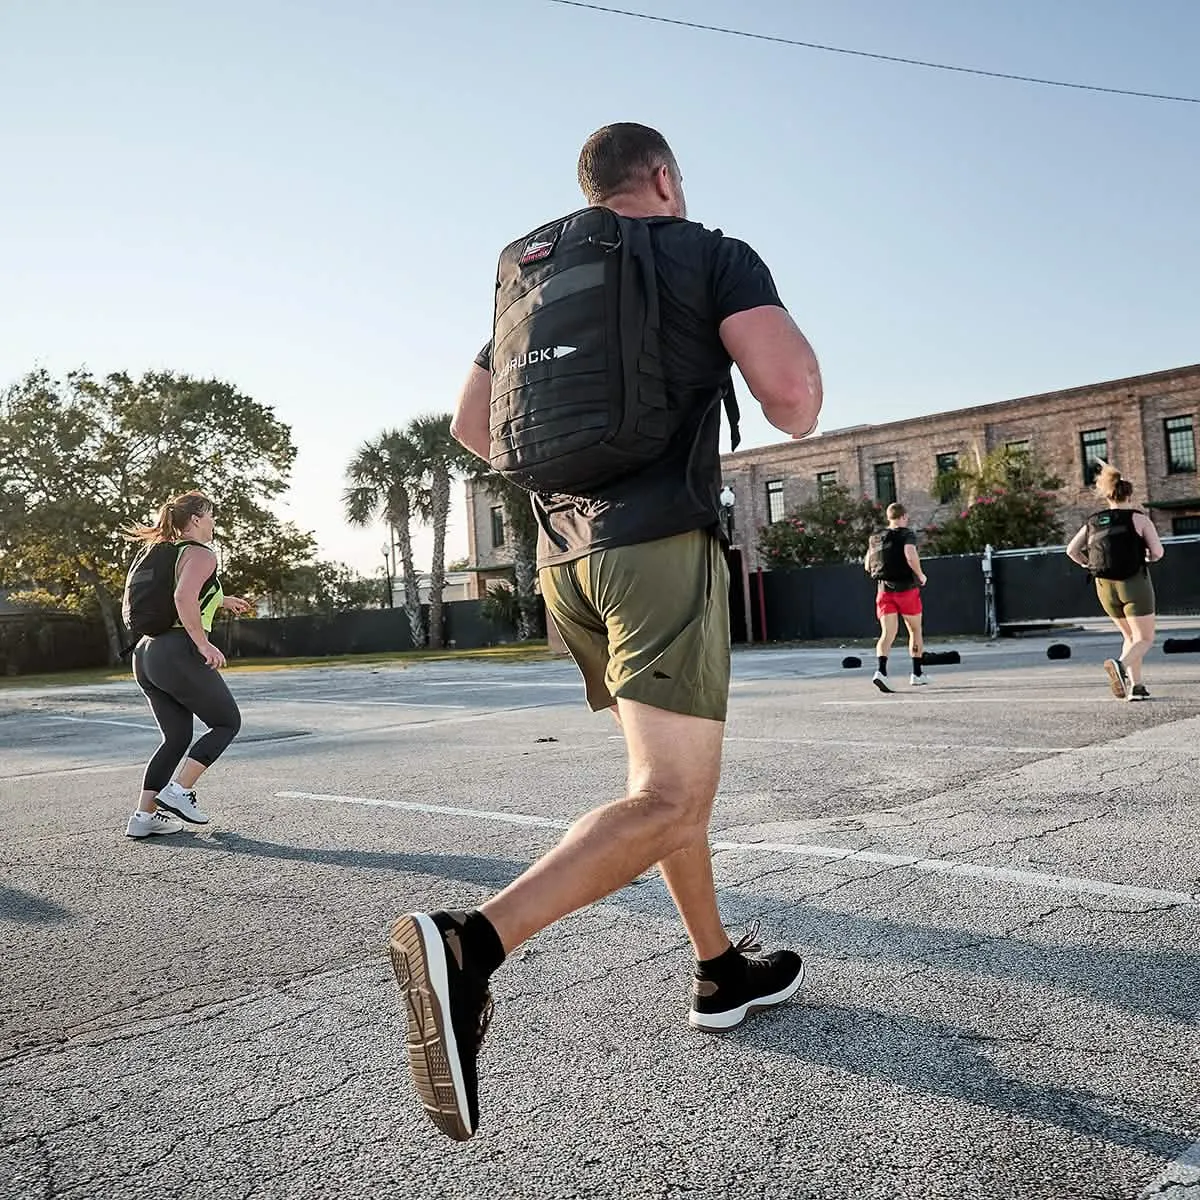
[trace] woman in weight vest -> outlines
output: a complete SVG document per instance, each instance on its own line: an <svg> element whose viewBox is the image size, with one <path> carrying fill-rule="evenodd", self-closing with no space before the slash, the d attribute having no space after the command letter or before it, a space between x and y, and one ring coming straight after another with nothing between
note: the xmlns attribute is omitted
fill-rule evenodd
<svg viewBox="0 0 1200 1200"><path fill-rule="evenodd" d="M156 636L141 636L132 654L135 680L146 697L164 739L146 766L140 800L127 825L126 836L139 837L178 832L184 821L204 825L210 818L197 804L194 784L236 737L241 723L240 711L218 670L226 665L223 653L208 639L216 613L223 608L240 615L251 607L243 598L224 595L217 573L217 559L210 546L214 536L215 516L213 502L200 492L187 492L163 504L155 524L124 529L125 536L151 547L160 543L179 544L174 565L175 625ZM194 716L210 728L191 746ZM127 583L126 610L129 606L129 587Z"/></svg>
<svg viewBox="0 0 1200 1200"><path fill-rule="evenodd" d="M1160 560L1164 552L1160 538L1149 516L1132 504L1133 486L1115 467L1103 463L1095 484L1097 494L1107 502L1107 508L1092 515L1067 546L1068 557L1092 573L1100 602L1125 639L1120 659L1107 659L1104 665L1115 697L1133 701L1148 699L1149 694L1142 681L1142 663L1155 638L1155 595L1147 564Z"/></svg>

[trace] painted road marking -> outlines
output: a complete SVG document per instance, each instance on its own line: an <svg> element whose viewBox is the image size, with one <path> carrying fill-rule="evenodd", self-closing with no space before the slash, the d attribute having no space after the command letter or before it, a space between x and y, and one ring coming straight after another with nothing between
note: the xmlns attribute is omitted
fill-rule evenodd
<svg viewBox="0 0 1200 1200"><path fill-rule="evenodd" d="M954 875L1051 891L1100 895L1163 905L1200 906L1200 895L1078 877L977 864L954 860L930 859L841 847L779 842L737 842L717 841L712 843L713 850L743 853L773 853L835 861L863 862L925 873ZM289 791L275 792L276 798L389 808L422 814L466 817L480 820L561 830L569 827L570 822L532 815L407 802L368 797Z"/></svg>
<svg viewBox="0 0 1200 1200"><path fill-rule="evenodd" d="M42 718L50 721L99 724L132 728L156 733L160 732L156 725L150 724L108 719L66 716L57 716L49 715Z"/></svg>
<svg viewBox="0 0 1200 1200"><path fill-rule="evenodd" d="M727 734L723 741L730 742L816 746L832 746L871 750L885 749L898 750L909 749L919 751L950 751L962 753L1028 754L1055 754L1068 753L1081 748L1072 746L1014 746L974 745L963 743L926 743L820 738L745 737ZM623 735L609 735L607 741L623 741Z"/></svg>

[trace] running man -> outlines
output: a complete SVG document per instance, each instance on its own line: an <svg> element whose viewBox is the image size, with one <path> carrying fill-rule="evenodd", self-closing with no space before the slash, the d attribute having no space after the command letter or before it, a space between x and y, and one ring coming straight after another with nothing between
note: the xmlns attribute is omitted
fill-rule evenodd
<svg viewBox="0 0 1200 1200"><path fill-rule="evenodd" d="M790 949L750 957L746 939L734 946L723 927L714 887L708 829L720 771L730 671L728 572L720 539L719 397L734 362L772 425L798 439L814 430L822 400L819 368L811 347L783 306L767 267L750 246L687 220L680 169L664 137L643 125L616 123L590 136L580 155L577 174L587 203L645 223L652 246L661 307L662 361L669 399L685 417L661 457L650 466L581 495L534 493L541 589L549 611L582 674L590 708L615 713L629 755L626 795L576 820L561 842L508 887L472 912L411 913L396 920L390 937L393 966L407 998L409 1059L415 1087L434 1125L456 1140L467 1140L479 1126L476 1056L490 1013L489 977L519 945L568 914L615 892L658 863L685 927L696 956L689 1022L700 1030L729 1030L752 1012L790 999L803 983L803 963ZM491 342L479 355L459 399L452 429L456 439L482 459L490 456Z"/></svg>
<svg viewBox="0 0 1200 1200"><path fill-rule="evenodd" d="M888 677L888 657L902 618L908 630L911 661L910 686L923 686L928 682L923 673L922 605L920 589L927 581L920 564L915 533L908 526L909 520L906 508L901 503L891 503L886 510L888 526L882 533L874 536L863 565L877 582L876 609L882 631L876 646L877 667L871 681L882 692L891 694L893 690Z"/></svg>

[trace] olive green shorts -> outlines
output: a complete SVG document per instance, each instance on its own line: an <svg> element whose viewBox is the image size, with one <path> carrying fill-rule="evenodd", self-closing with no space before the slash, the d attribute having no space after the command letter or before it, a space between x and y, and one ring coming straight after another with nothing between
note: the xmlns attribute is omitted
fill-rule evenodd
<svg viewBox="0 0 1200 1200"><path fill-rule="evenodd" d="M583 676L589 705L595 711L611 707L619 697L678 713L719 721L726 718L730 673L729 579L725 558L718 540L710 531L698 530L664 539L598 551L572 562L540 568L539 578L547 610Z"/></svg>
<svg viewBox="0 0 1200 1200"><path fill-rule="evenodd" d="M1106 614L1113 618L1146 617L1155 615L1155 595L1152 581L1147 570L1143 570L1127 580L1115 580L1099 578L1095 580L1097 595Z"/></svg>

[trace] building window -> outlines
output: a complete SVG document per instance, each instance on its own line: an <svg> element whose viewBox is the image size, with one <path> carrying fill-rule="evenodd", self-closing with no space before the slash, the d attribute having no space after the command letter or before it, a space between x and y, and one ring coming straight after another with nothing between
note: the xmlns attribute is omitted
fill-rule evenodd
<svg viewBox="0 0 1200 1200"><path fill-rule="evenodd" d="M768 523L772 524L782 520L785 514L784 505L784 484L782 480L772 480L766 482L766 498Z"/></svg>
<svg viewBox="0 0 1200 1200"><path fill-rule="evenodd" d="M1185 516L1172 519L1172 533L1177 536L1190 535L1200 535L1200 516Z"/></svg>
<svg viewBox="0 0 1200 1200"><path fill-rule="evenodd" d="M875 489L876 497L880 504L887 506L897 500L894 462L876 463L874 467Z"/></svg>
<svg viewBox="0 0 1200 1200"><path fill-rule="evenodd" d="M1168 473L1191 473L1196 471L1196 454L1192 415L1167 418L1164 423L1167 469Z"/></svg>
<svg viewBox="0 0 1200 1200"><path fill-rule="evenodd" d="M492 547L502 547L505 543L505 527L503 506L494 506L490 508Z"/></svg>
<svg viewBox="0 0 1200 1200"><path fill-rule="evenodd" d="M1005 442L1005 446L1006 450L1015 455L1029 455L1031 450L1031 444L1029 439L1018 439Z"/></svg>
<svg viewBox="0 0 1200 1200"><path fill-rule="evenodd" d="M831 488L836 487L838 482L837 471L825 471L819 472L816 476L816 482L818 498L825 496Z"/></svg>
<svg viewBox="0 0 1200 1200"><path fill-rule="evenodd" d="M943 452L935 455L935 471L938 478L958 471L958 452ZM956 485L953 489L945 490L940 493L945 501L950 501L957 498L961 490Z"/></svg>
<svg viewBox="0 0 1200 1200"><path fill-rule="evenodd" d="M1107 460L1109 452L1106 428L1081 432L1080 441L1084 484L1088 486L1093 484L1100 468L1101 460Z"/></svg>

